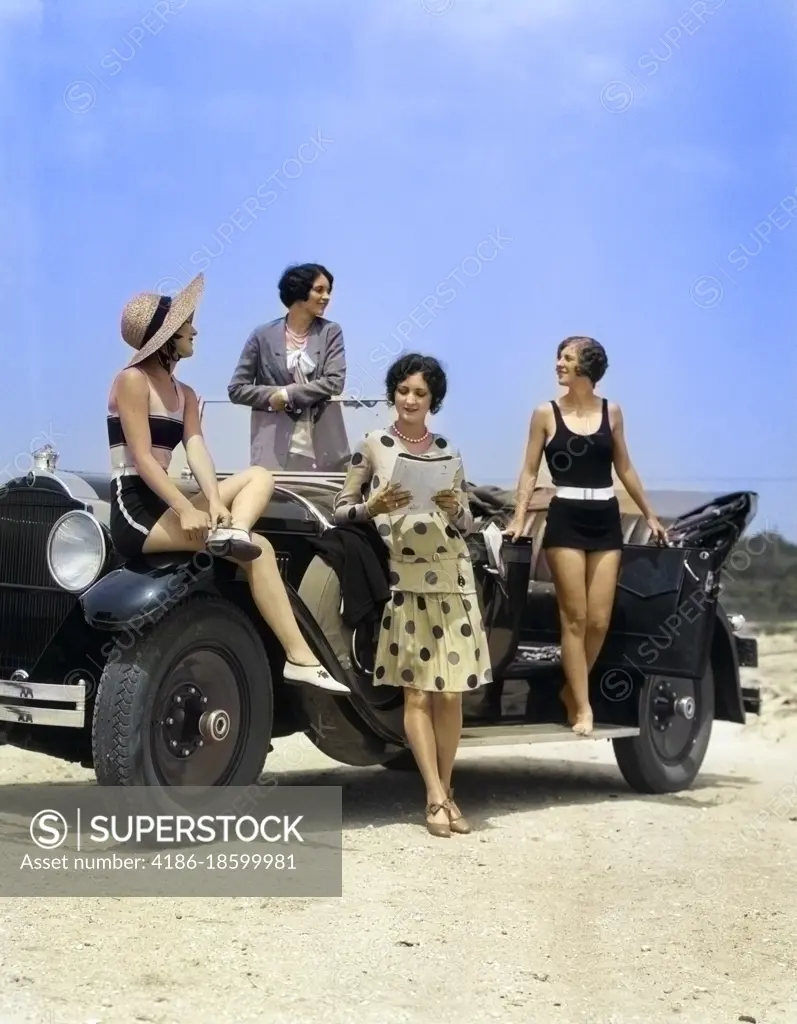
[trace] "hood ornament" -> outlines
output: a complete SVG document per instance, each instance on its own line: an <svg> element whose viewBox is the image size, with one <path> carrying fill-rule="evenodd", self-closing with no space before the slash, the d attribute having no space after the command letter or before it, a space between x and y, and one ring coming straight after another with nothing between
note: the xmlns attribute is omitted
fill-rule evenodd
<svg viewBox="0 0 797 1024"><path fill-rule="evenodd" d="M52 445L48 443L42 447L37 449L32 453L33 467L36 470L43 470L51 473L55 473L59 454Z"/></svg>

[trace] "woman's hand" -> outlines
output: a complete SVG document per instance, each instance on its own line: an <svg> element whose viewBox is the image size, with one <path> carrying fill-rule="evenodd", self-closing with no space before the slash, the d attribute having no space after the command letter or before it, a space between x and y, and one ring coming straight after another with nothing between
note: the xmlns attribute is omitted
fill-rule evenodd
<svg viewBox="0 0 797 1024"><path fill-rule="evenodd" d="M373 518L377 515L394 513L408 504L412 496L407 492L399 489L399 485L393 485L384 487L369 498L366 504L369 516Z"/></svg>
<svg viewBox="0 0 797 1024"><path fill-rule="evenodd" d="M192 506L179 513L179 519L181 528L192 541L206 541L210 522L210 517L208 512L204 512Z"/></svg>
<svg viewBox="0 0 797 1024"><path fill-rule="evenodd" d="M654 540L659 544L666 544L667 541L666 530L657 517L654 515L647 518L646 521L652 532Z"/></svg>
<svg viewBox="0 0 797 1024"><path fill-rule="evenodd" d="M286 408L287 403L286 394L282 391L276 391L270 396L269 403L273 411L277 412L282 411Z"/></svg>
<svg viewBox="0 0 797 1024"><path fill-rule="evenodd" d="M230 512L219 498L209 501L209 507L210 527L211 531L217 527L228 527L231 525L232 517Z"/></svg>
<svg viewBox="0 0 797 1024"><path fill-rule="evenodd" d="M519 537L523 536L525 529L527 516L525 513L522 517L514 516L503 532L504 535L509 537L513 542L517 541Z"/></svg>
<svg viewBox="0 0 797 1024"><path fill-rule="evenodd" d="M442 511L451 517L455 517L458 513L460 509L458 495L452 490L445 490L437 493L433 497L434 501Z"/></svg>

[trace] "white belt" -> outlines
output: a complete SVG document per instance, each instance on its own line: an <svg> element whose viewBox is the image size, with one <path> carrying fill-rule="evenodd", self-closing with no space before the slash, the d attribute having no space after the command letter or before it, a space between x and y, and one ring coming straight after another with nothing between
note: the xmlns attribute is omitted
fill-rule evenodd
<svg viewBox="0 0 797 1024"><path fill-rule="evenodd" d="M613 487L596 488L582 488L576 487L562 486L556 488L555 496L560 498L576 500L609 500L615 496L615 492Z"/></svg>

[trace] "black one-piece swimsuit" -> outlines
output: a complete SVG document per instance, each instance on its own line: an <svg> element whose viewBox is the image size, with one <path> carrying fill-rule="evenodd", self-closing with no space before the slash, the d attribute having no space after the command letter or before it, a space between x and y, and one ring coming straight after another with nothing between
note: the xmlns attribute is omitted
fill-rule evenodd
<svg viewBox="0 0 797 1024"><path fill-rule="evenodd" d="M612 470L614 444L609 417L607 400L603 398L601 421L597 431L588 435L577 434L566 426L556 401L551 402L557 429L545 448L545 457L555 487L568 487L600 489L613 487ZM554 496L549 504L542 548L560 547L587 551L617 550L623 547L621 516L617 495L607 499L576 499Z"/></svg>

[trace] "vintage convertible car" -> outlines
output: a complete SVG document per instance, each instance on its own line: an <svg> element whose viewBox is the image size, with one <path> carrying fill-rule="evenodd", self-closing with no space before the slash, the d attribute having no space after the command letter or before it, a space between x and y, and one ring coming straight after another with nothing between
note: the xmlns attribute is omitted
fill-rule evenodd
<svg viewBox="0 0 797 1024"><path fill-rule="evenodd" d="M300 624L315 651L334 676L350 684L350 697L283 682L283 653L252 604L243 574L231 562L188 553L124 560L115 553L108 533L110 474L61 471L52 448L37 451L33 470L0 490L0 731L5 742L90 766L103 785L216 786L250 784L261 775L273 738L303 732L326 754L345 765L412 768L403 732L401 691L372 685L373 630L348 630L341 613L339 580L313 545L332 525L332 503L343 473L279 474L274 498L257 528L271 540ZM650 544L648 526L620 488L626 546L609 636L590 683L596 723L593 739L611 739L621 774L638 791L663 793L689 787L700 770L715 719L739 723L759 709L759 690L741 684L740 667L757 665L756 640L739 634L743 619L727 615L720 602L722 568L756 512L757 496L747 491L700 499L651 492L673 543L665 548ZM588 742L570 731L557 693L561 685L557 607L540 539L551 490L543 477L535 498L530 539L496 549L489 544L490 524L504 525L512 511L511 494L493 486L471 486L477 530L468 538L489 642L494 683L464 697L463 747L538 740ZM203 402L203 424L217 467L232 471L248 463L248 409ZM380 400L343 399L350 437L386 420L387 411ZM198 489L178 454L171 471L188 493Z"/></svg>

